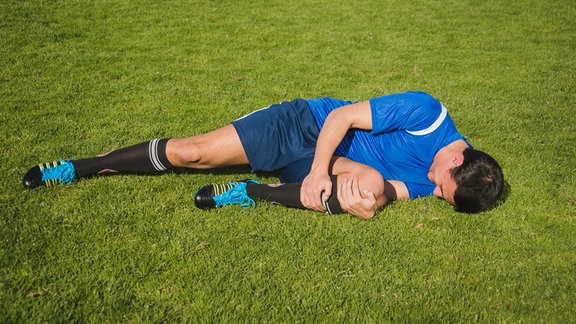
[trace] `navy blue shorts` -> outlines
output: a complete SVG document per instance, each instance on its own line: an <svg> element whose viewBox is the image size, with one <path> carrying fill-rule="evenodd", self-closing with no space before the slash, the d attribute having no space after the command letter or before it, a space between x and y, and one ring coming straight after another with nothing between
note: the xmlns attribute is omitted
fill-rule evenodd
<svg viewBox="0 0 576 324"><path fill-rule="evenodd" d="M297 99L290 102L284 102L272 105L270 107L258 110L232 122L239 136L248 159L252 172L265 171L279 171L279 177L281 182L301 182L309 172L313 161L316 143L319 133L319 128L311 111L306 101L302 99Z"/></svg>

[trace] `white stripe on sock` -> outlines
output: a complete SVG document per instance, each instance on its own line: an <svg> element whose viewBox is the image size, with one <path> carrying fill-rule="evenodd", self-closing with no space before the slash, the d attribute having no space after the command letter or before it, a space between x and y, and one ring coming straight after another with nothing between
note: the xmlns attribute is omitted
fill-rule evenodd
<svg viewBox="0 0 576 324"><path fill-rule="evenodd" d="M157 171L162 171L167 169L161 162L159 157L158 154L158 144L160 140L161 139L154 139L149 142L149 157L152 164Z"/></svg>
<svg viewBox="0 0 576 324"><path fill-rule="evenodd" d="M326 214L332 214L332 210L331 212L327 199L326 201L322 200L322 202L324 206L326 209Z"/></svg>

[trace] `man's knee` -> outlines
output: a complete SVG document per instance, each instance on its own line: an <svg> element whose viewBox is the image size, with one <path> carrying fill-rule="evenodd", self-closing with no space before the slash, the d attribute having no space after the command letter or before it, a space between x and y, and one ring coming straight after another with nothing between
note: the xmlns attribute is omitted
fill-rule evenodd
<svg viewBox="0 0 576 324"><path fill-rule="evenodd" d="M363 166L354 169L341 172L337 174L339 183L352 176L356 176L358 179L359 186L361 190L367 190L373 192L378 198L384 194L385 184L384 180L381 174L375 169L371 167L367 166Z"/></svg>
<svg viewBox="0 0 576 324"><path fill-rule="evenodd" d="M191 163L195 163L199 161L201 155L199 152L199 147L193 138L174 138L169 140L166 147L168 159L173 165L181 167L185 167Z"/></svg>
<svg viewBox="0 0 576 324"><path fill-rule="evenodd" d="M361 171L358 177L360 186L374 193L377 197L383 195L384 191L384 187L385 185L384 180L381 174L376 170L372 168L368 168Z"/></svg>
<svg viewBox="0 0 576 324"><path fill-rule="evenodd" d="M248 164L248 160L239 137L236 131L232 125L229 125L205 134L184 138L179 138L171 139L167 145L167 155L170 162L176 166L203 169L225 166Z"/></svg>
<svg viewBox="0 0 576 324"><path fill-rule="evenodd" d="M361 189L365 189L373 192L377 195L382 195L384 192L384 180L381 174L373 167L353 161L343 157L337 157L332 162L331 170L334 175L337 175L340 181L352 176L357 176Z"/></svg>

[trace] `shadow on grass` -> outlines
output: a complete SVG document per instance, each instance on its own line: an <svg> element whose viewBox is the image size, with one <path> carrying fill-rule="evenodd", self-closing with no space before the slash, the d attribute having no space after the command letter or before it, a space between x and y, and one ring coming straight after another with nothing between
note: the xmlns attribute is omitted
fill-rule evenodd
<svg viewBox="0 0 576 324"><path fill-rule="evenodd" d="M251 173L249 166L232 166L230 167L224 167L209 169L199 169L177 168L163 172L145 173L130 172L114 173L114 172L99 174L87 178L85 179L100 177L118 176L127 175L135 175L149 177L154 177L172 173L173 174L207 175L242 175ZM270 177L277 177L279 173L275 172L258 172L254 174L259 176Z"/></svg>
<svg viewBox="0 0 576 324"><path fill-rule="evenodd" d="M505 180L504 183L503 191L501 196L498 200L493 206L486 210L486 211L493 210L498 208L506 202L510 195L512 191L511 186L508 181Z"/></svg>
<svg viewBox="0 0 576 324"><path fill-rule="evenodd" d="M232 166L230 167L224 167L209 169L190 169L182 168L176 169L170 172L177 174L185 174L208 175L242 175L251 173L250 166ZM259 172L253 173L258 176L269 177L278 177L279 172L269 171L271 172Z"/></svg>

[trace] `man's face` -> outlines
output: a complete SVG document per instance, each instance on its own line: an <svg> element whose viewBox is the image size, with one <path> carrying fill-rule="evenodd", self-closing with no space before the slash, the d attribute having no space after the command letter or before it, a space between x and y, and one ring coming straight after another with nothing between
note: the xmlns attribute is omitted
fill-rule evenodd
<svg viewBox="0 0 576 324"><path fill-rule="evenodd" d="M439 197L454 205L454 196L457 186L451 175L451 170L456 167L462 164L462 160L455 156L447 156L442 159L436 160L431 167L428 173L428 177L430 181L437 185L433 192L434 195Z"/></svg>
<svg viewBox="0 0 576 324"><path fill-rule="evenodd" d="M444 199L452 205L455 205L454 197L457 186L455 182L452 178L450 171L450 169L444 171L438 176L434 182L436 186L433 193L434 195Z"/></svg>

